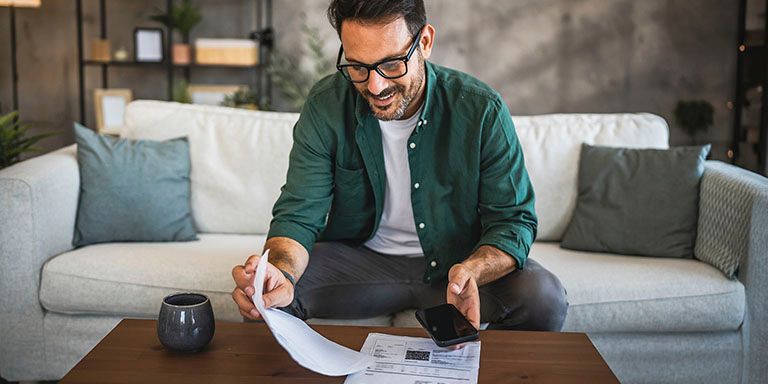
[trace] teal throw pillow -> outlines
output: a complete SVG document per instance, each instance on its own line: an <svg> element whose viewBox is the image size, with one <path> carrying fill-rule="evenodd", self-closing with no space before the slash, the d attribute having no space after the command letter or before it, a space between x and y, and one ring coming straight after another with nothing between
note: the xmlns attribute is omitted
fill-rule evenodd
<svg viewBox="0 0 768 384"><path fill-rule="evenodd" d="M130 140L100 135L80 124L74 124L75 139L78 146L77 156L80 173L80 195L73 244L77 246L107 242L137 242L188 241L197 239L191 216L190 199L190 162L189 145L186 138L163 141Z"/></svg>

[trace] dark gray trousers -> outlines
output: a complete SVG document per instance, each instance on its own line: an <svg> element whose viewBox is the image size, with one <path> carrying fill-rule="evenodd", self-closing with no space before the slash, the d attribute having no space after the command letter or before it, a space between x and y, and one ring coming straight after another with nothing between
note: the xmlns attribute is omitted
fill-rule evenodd
<svg viewBox="0 0 768 384"><path fill-rule="evenodd" d="M310 256L308 267L296 286L294 302L283 310L303 319L316 318L359 319L391 314L407 309L426 308L446 303L446 281L432 285L422 282L425 265L423 257L411 257L384 255L361 246L356 248L340 242L321 242L316 244ZM489 324L488 329L501 329L559 331L564 322L568 305L565 291L558 278L533 260L528 259L523 270L517 270L493 282L479 288L481 307L481 322Z"/></svg>

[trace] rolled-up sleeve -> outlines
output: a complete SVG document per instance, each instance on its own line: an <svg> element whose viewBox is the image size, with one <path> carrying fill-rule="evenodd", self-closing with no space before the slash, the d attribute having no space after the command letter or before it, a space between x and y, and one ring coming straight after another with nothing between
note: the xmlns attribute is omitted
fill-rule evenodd
<svg viewBox="0 0 768 384"><path fill-rule="evenodd" d="M479 210L482 227L482 234L476 248L485 245L493 246L505 252L515 259L519 270L523 268L537 231L537 220L534 206L535 202L534 191L525 166L523 152L517 137L509 111L503 101L490 104L484 119L481 140L479 198Z"/></svg>

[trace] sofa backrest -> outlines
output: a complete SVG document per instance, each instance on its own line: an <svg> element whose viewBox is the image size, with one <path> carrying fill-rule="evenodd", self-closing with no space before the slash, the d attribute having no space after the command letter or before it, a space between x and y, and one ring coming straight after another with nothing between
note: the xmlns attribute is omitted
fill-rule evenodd
<svg viewBox="0 0 768 384"><path fill-rule="evenodd" d="M194 223L198 231L210 233L228 233L261 234L268 232L272 207L285 181L288 165L288 157L292 144L292 129L298 118L298 114L253 111L220 107L195 105L156 101L141 100L130 103L126 109L125 124L120 136L132 139L164 140L187 136L190 144L191 168L191 206Z"/></svg>
<svg viewBox="0 0 768 384"><path fill-rule="evenodd" d="M185 136L189 138L191 153L191 192L193 217L199 232L266 234L271 218L271 209L285 180L292 140L292 130L299 114L251 111L227 108L142 100L131 102L126 111L126 126L120 135L127 138L162 140ZM668 127L663 118L649 114L558 114L513 117L536 195L536 208L539 219L539 240L560 240L575 207L580 143L610 146L664 148L668 147Z"/></svg>
<svg viewBox="0 0 768 384"><path fill-rule="evenodd" d="M581 144L586 143L592 145L639 148L668 148L668 127L665 119L652 114L640 113L638 114L557 114L530 116L513 116L517 134L524 152L526 166L533 185L536 197L536 211L539 221L537 240L546 241L560 241L575 209L577 194L577 178Z"/></svg>

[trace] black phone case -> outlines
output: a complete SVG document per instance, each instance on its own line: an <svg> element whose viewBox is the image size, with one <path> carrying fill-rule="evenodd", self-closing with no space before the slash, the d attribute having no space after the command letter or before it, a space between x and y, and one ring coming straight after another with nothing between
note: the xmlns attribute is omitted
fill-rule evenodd
<svg viewBox="0 0 768 384"><path fill-rule="evenodd" d="M475 341L479 339L479 331L475 334L462 337L456 339L448 340L438 340L435 336L431 331L422 316L423 310L417 310L415 314L418 321L421 325L426 331L437 345L441 347L448 347L453 345L460 344L466 342Z"/></svg>

